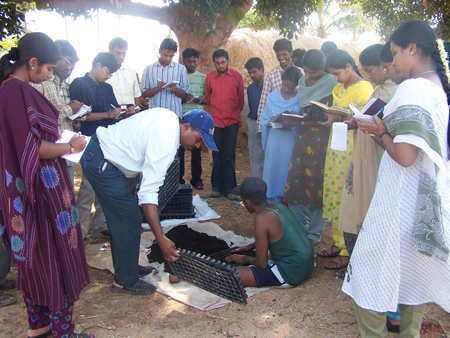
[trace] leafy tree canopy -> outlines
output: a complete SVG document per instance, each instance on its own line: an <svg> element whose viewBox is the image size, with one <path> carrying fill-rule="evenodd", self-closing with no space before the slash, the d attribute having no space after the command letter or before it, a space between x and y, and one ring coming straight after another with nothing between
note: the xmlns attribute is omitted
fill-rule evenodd
<svg viewBox="0 0 450 338"><path fill-rule="evenodd" d="M62 14L76 17L80 15L89 16L89 10L101 8L108 10L117 14L132 15L156 20L163 24L167 24L171 28L176 25L176 20L181 17L180 9L184 12L181 14L201 23L195 25L199 37L203 38L210 34L217 34L218 19L222 14L230 24L235 22L236 26L253 4L253 0L164 0L167 6L161 7L153 6L127 0L86 0L80 1L58 0L37 0L36 4L38 9L55 9ZM297 34L300 27L304 26L306 17L316 10L316 0L285 0L281 1L265 0L255 0L254 13L262 20L254 25L271 25L275 23L281 34L290 38ZM21 0L11 2L22 3ZM11 19L17 23L16 18Z"/></svg>
<svg viewBox="0 0 450 338"><path fill-rule="evenodd" d="M438 0L405 0L401 1L385 0L340 0L346 5L350 6L359 3L365 15L378 21L378 25L377 30L384 39L387 39L396 28L404 22L416 19L426 21L432 26L437 27L436 31L443 40L450 41L450 2Z"/></svg>

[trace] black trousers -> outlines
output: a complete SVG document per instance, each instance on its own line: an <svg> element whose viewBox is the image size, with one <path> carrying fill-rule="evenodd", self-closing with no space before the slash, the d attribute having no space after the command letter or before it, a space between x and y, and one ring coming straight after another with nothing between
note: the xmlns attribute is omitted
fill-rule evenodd
<svg viewBox="0 0 450 338"><path fill-rule="evenodd" d="M236 123L224 128L220 128L216 127L214 131L214 140L218 149L218 152L213 151L213 167L211 177L212 190L219 192L223 195L231 193L232 189L236 187L235 160L236 147L238 130L238 124Z"/></svg>
<svg viewBox="0 0 450 338"><path fill-rule="evenodd" d="M204 184L201 178L202 173L201 154L201 148L193 148L191 151L191 178L190 182L193 187ZM184 184L185 180L183 179L185 172L185 150L181 145L178 151L178 154L180 158L180 184Z"/></svg>

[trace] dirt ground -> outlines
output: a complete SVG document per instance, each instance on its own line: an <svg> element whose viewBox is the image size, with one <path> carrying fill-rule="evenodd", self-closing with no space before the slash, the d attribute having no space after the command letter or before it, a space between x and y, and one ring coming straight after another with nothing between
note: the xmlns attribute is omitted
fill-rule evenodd
<svg viewBox="0 0 450 338"><path fill-rule="evenodd" d="M272 289L248 299L247 307L232 303L224 307L208 312L199 311L157 293L149 296L122 296L109 291L113 278L111 272L89 268L91 283L83 291L80 299L76 304L73 317L78 329L95 334L96 338L111 337L117 338L128 337L307 337L359 337L352 300L341 291L342 281L334 278L332 272L322 268L327 258L316 258L317 265L311 278L298 287L290 289ZM243 206L236 206L224 197L207 201L217 213L222 216L216 223L224 229L233 231L239 235L253 237L253 215L248 214ZM25 337L27 328L26 309L19 292L15 290L11 292L17 297L18 303L0 310L0 337ZM450 337L450 315L435 305L429 305L422 326L421 338ZM237 149L236 170L238 184L251 173L247 149ZM210 177L211 170L208 153L202 152L205 189L197 192L204 198L208 198L211 192ZM315 251L332 246L331 228L328 224L320 244L316 247ZM189 180L190 176L189 152L186 152L186 172L185 179ZM79 186L81 170L76 166L76 190ZM102 240L87 238L88 243L102 243ZM14 278L17 273L14 267L8 278Z"/></svg>

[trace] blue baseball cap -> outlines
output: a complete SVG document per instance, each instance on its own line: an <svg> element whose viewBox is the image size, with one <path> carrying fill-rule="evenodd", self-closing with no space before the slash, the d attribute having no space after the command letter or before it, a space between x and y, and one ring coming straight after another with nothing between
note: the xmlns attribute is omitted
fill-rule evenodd
<svg viewBox="0 0 450 338"><path fill-rule="evenodd" d="M187 122L191 124L191 126L199 131L206 146L210 149L214 151L218 151L216 144L215 144L213 136L214 132L214 122L210 114L200 109L195 109L183 115L183 119Z"/></svg>

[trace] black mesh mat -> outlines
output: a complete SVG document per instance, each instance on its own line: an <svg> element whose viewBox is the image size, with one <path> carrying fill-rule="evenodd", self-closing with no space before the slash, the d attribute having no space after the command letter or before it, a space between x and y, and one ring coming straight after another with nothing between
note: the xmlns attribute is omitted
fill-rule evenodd
<svg viewBox="0 0 450 338"><path fill-rule="evenodd" d="M182 219L195 218L195 213L194 208L192 204L192 186L189 184L178 184L176 192L173 195L164 205L159 205L159 212L160 220L171 219ZM178 175L177 178L178 181Z"/></svg>
<svg viewBox="0 0 450 338"><path fill-rule="evenodd" d="M160 186L158 193L158 206L159 210L163 210L166 205L172 198L177 192L179 187L180 164L180 160L177 156L167 170L167 175L162 186Z"/></svg>
<svg viewBox="0 0 450 338"><path fill-rule="evenodd" d="M235 267L230 265L193 252L181 250L180 257L176 262L168 263L173 275L180 279L221 297L242 305L247 305L247 295Z"/></svg>
<svg viewBox="0 0 450 338"><path fill-rule="evenodd" d="M195 218L195 212L190 212L182 213L179 212L175 213L166 213L160 214L160 220L171 219L184 219Z"/></svg>

